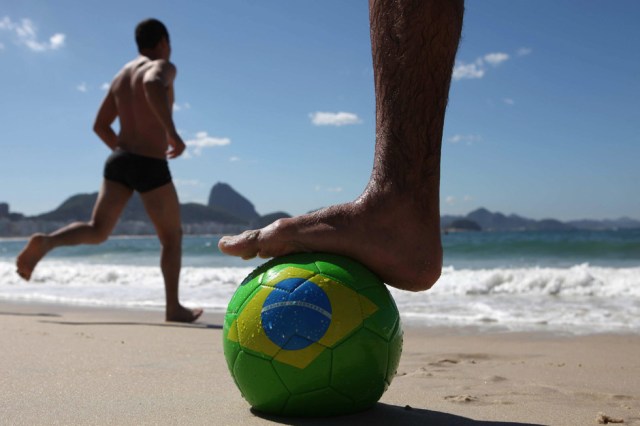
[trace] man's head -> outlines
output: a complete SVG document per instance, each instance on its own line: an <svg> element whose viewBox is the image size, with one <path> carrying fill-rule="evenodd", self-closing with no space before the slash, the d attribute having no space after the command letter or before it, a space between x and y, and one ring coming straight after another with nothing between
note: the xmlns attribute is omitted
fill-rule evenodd
<svg viewBox="0 0 640 426"><path fill-rule="evenodd" d="M140 53L151 51L162 48L165 43L167 48L170 48L169 37L167 29L163 23L156 19L151 18L143 21L138 24L135 31L135 37L137 46Z"/></svg>

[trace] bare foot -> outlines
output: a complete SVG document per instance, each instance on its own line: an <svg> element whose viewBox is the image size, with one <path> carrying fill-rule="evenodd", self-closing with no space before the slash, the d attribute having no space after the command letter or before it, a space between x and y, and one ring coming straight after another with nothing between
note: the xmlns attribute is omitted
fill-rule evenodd
<svg viewBox="0 0 640 426"><path fill-rule="evenodd" d="M165 320L168 322L176 322L191 323L197 320L203 313L203 309L199 308L193 309L189 309L180 305L176 308L167 308L166 312L166 316Z"/></svg>
<svg viewBox="0 0 640 426"><path fill-rule="evenodd" d="M439 279L442 263L442 251L440 239L439 214L438 209L426 209L413 199L401 200L397 197L363 197L353 202L331 207L309 214L289 219L281 219L266 227L259 230L246 231L240 235L222 238L218 245L222 252L247 259L257 256L267 258L298 252L328 252L348 256L363 263L389 285L406 290L417 291L429 289Z"/></svg>
<svg viewBox="0 0 640 426"><path fill-rule="evenodd" d="M30 239L25 247L18 256L16 261L17 271L16 271L21 277L27 281L29 281L33 271L38 263L49 250L46 240L47 237L43 234L34 234Z"/></svg>

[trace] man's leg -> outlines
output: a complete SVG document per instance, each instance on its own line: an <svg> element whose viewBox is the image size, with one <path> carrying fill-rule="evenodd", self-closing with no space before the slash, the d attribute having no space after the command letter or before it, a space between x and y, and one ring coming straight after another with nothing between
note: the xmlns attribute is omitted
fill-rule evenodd
<svg viewBox="0 0 640 426"><path fill-rule="evenodd" d="M166 299L166 321L193 322L202 314L202 309L188 309L179 304L179 282L181 266L182 246L182 232L178 197L173 183L170 183L140 195L149 216L153 223L162 246L161 259L161 268L164 280Z"/></svg>
<svg viewBox="0 0 640 426"><path fill-rule="evenodd" d="M107 239L117 222L121 213L132 194L132 190L118 183L104 180L94 208L90 222L75 222L50 234L34 234L18 257L16 262L18 274L25 280L29 280L34 269L39 261L51 250L60 246L68 246L82 244L99 244Z"/></svg>
<svg viewBox="0 0 640 426"><path fill-rule="evenodd" d="M355 201L294 218L280 220L260 230L248 231L240 235L221 239L219 247L224 253L244 257L272 257L301 251L325 251L349 256L363 263L390 285L403 289L418 291L430 288L440 276L442 262L442 253L439 224L439 198L441 141L451 75L462 27L463 0L370 0L370 19L376 101L376 140L374 166L370 181L363 194Z"/></svg>

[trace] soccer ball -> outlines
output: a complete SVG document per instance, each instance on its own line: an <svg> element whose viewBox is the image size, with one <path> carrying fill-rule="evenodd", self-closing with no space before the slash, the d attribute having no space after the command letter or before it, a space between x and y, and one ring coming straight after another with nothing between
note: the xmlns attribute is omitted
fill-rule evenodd
<svg viewBox="0 0 640 426"><path fill-rule="evenodd" d="M393 299L379 278L358 262L345 257L331 254L309 253L290 255L274 259L257 268L242 282L229 303L223 327L223 345L225 357L232 376L243 396L255 410L271 414L297 416L325 416L351 413L369 408L377 402L394 378L401 355L403 334L397 308Z"/></svg>

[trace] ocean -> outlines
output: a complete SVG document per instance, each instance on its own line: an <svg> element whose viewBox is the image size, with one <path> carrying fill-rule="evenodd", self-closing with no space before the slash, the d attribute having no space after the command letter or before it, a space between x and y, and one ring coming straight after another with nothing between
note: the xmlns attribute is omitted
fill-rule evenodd
<svg viewBox="0 0 640 426"><path fill-rule="evenodd" d="M454 233L443 235L444 266L441 278L431 290L419 294L390 289L405 323L430 326L467 326L494 331L547 331L564 334L621 333L640 333L640 230L612 231L500 232ZM59 248L50 253L37 267L30 282L23 282L15 272L15 258L24 245L25 239L0 239L0 300L8 301L53 303L94 306L163 309L164 291L159 266L160 245L155 237L113 237L102 245ZM227 304L238 285L249 272L264 260L247 261L222 255L217 249L218 236L185 236L183 244L183 267L181 277L181 300L186 306L200 306L211 312L224 312Z"/></svg>

